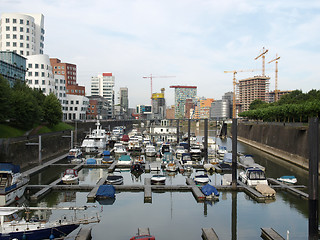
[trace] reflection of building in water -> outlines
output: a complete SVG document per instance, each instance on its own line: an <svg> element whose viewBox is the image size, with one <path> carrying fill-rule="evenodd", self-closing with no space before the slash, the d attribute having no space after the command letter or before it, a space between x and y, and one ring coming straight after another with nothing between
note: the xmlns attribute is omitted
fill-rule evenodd
<svg viewBox="0 0 320 240"><path fill-rule="evenodd" d="M222 200L227 200L227 192L222 192L222 195L221 196Z"/></svg>

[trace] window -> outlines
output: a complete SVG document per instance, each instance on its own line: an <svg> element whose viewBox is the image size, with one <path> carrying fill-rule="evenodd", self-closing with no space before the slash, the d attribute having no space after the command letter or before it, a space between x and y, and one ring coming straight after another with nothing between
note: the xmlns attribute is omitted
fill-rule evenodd
<svg viewBox="0 0 320 240"><path fill-rule="evenodd" d="M23 35L20 35L20 40L23 40Z"/></svg>
<svg viewBox="0 0 320 240"><path fill-rule="evenodd" d="M64 66L60 67L63 69L64 69Z"/></svg>
<svg viewBox="0 0 320 240"><path fill-rule="evenodd" d="M42 85L45 85L45 80L42 80Z"/></svg>
<svg viewBox="0 0 320 240"><path fill-rule="evenodd" d="M46 92L46 88L42 88L42 92L45 93Z"/></svg>
<svg viewBox="0 0 320 240"><path fill-rule="evenodd" d="M39 76L39 73L37 72L35 72L35 76Z"/></svg>
<svg viewBox="0 0 320 240"><path fill-rule="evenodd" d="M10 39L10 34L6 34L6 39Z"/></svg>
<svg viewBox="0 0 320 240"><path fill-rule="evenodd" d="M79 102L80 101L76 100L76 104L79 104Z"/></svg>
<svg viewBox="0 0 320 240"><path fill-rule="evenodd" d="M10 19L8 18L6 18L6 23L10 23Z"/></svg>
<svg viewBox="0 0 320 240"><path fill-rule="evenodd" d="M28 72L28 76L32 76L32 72Z"/></svg>
<svg viewBox="0 0 320 240"><path fill-rule="evenodd" d="M6 31L10 31L10 26L6 26Z"/></svg>
<svg viewBox="0 0 320 240"><path fill-rule="evenodd" d="M29 21L28 19L26 24L29 25Z"/></svg>
<svg viewBox="0 0 320 240"><path fill-rule="evenodd" d="M32 68L32 64L30 62L28 65L28 68Z"/></svg>
<svg viewBox="0 0 320 240"><path fill-rule="evenodd" d="M6 46L9 47L10 46L10 42L6 42Z"/></svg>
<svg viewBox="0 0 320 240"><path fill-rule="evenodd" d="M27 51L27 56L29 56L29 51Z"/></svg>
<svg viewBox="0 0 320 240"><path fill-rule="evenodd" d="M44 69L44 64L41 64L41 69Z"/></svg>
<svg viewBox="0 0 320 240"><path fill-rule="evenodd" d="M24 46L23 43L20 43L20 47L23 47Z"/></svg>
<svg viewBox="0 0 320 240"><path fill-rule="evenodd" d="M35 68L38 69L39 68L39 64L35 64Z"/></svg>
<svg viewBox="0 0 320 240"><path fill-rule="evenodd" d="M29 41L29 36L26 36L26 40Z"/></svg>
<svg viewBox="0 0 320 240"><path fill-rule="evenodd" d="M71 100L71 104L74 104L73 100Z"/></svg>
<svg viewBox="0 0 320 240"><path fill-rule="evenodd" d="M26 28L26 33L29 33L29 28Z"/></svg>
<svg viewBox="0 0 320 240"><path fill-rule="evenodd" d="M14 25L13 27L13 31L16 31L16 27Z"/></svg>
<svg viewBox="0 0 320 240"><path fill-rule="evenodd" d="M41 77L45 77L45 72L41 72Z"/></svg>
<svg viewBox="0 0 320 240"><path fill-rule="evenodd" d="M28 44L27 42L26 47L29 48L29 43Z"/></svg>
<svg viewBox="0 0 320 240"><path fill-rule="evenodd" d="M79 110L77 109L79 108L75 107L75 111Z"/></svg>
<svg viewBox="0 0 320 240"><path fill-rule="evenodd" d="M20 32L23 32L23 27L20 27Z"/></svg>
<svg viewBox="0 0 320 240"><path fill-rule="evenodd" d="M24 23L23 19L20 19L20 24L23 24Z"/></svg>
<svg viewBox="0 0 320 240"><path fill-rule="evenodd" d="M70 107L71 112L73 109L73 107Z"/></svg>
<svg viewBox="0 0 320 240"><path fill-rule="evenodd" d="M16 47L17 45L17 43L15 42L13 42L13 47Z"/></svg>
<svg viewBox="0 0 320 240"><path fill-rule="evenodd" d="M31 84L32 84L32 80L28 80L28 83Z"/></svg>
<svg viewBox="0 0 320 240"><path fill-rule="evenodd" d="M35 80L35 84L37 85L38 84L38 80Z"/></svg>
<svg viewBox="0 0 320 240"><path fill-rule="evenodd" d="M60 66L58 66L58 69L60 69Z"/></svg>
<svg viewBox="0 0 320 240"><path fill-rule="evenodd" d="M13 23L17 23L17 19L13 19Z"/></svg>
<svg viewBox="0 0 320 240"><path fill-rule="evenodd" d="M25 53L22 51L20 51L20 55L23 55Z"/></svg>

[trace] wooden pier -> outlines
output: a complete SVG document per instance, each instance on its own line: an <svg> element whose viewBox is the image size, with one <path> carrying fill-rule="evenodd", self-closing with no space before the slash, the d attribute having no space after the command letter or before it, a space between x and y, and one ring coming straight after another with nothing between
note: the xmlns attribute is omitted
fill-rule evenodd
<svg viewBox="0 0 320 240"><path fill-rule="evenodd" d="M297 186L293 185L288 185L277 180L272 178L268 178L268 182L270 182L272 184L278 185L281 189L286 190L286 191L295 195L301 197L305 199L309 199L309 195L308 194L297 189Z"/></svg>
<svg viewBox="0 0 320 240"><path fill-rule="evenodd" d="M97 183L96 185L87 196L87 201L90 202L95 202L96 196L96 194L100 186L104 184L106 182L106 178L100 178Z"/></svg>
<svg viewBox="0 0 320 240"><path fill-rule="evenodd" d="M145 178L144 196L144 202L147 203L152 203L152 194L151 183L151 179L149 178Z"/></svg>
<svg viewBox="0 0 320 240"><path fill-rule="evenodd" d="M191 190L193 194L193 195L198 202L203 201L205 200L205 196L201 191L200 189L191 178L186 178L186 183L191 186Z"/></svg>
<svg viewBox="0 0 320 240"><path fill-rule="evenodd" d="M272 228L261 228L261 238L263 238L265 240L286 240Z"/></svg>
<svg viewBox="0 0 320 240"><path fill-rule="evenodd" d="M79 231L76 237L75 236L75 240L88 240L92 239L91 233L92 229L92 227L82 227Z"/></svg>
<svg viewBox="0 0 320 240"><path fill-rule="evenodd" d="M216 233L213 228L202 228L202 238L205 240L219 240L219 239Z"/></svg>

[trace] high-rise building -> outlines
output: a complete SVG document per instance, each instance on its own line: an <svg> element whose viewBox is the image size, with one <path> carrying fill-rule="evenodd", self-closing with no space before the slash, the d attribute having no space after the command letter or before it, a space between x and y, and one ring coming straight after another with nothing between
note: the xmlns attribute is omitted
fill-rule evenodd
<svg viewBox="0 0 320 240"><path fill-rule="evenodd" d="M26 58L23 57L11 51L12 52L6 51L0 51L0 75L1 75L8 80L11 87L14 85L16 81L18 81L25 82L26 66Z"/></svg>
<svg viewBox="0 0 320 240"><path fill-rule="evenodd" d="M211 103L210 114L210 118L215 119L226 119L230 118L230 103L228 99L224 99L222 100L215 100L215 101Z"/></svg>
<svg viewBox="0 0 320 240"><path fill-rule="evenodd" d="M197 94L197 87L195 86L170 86L170 88L174 88L175 90L175 118L184 118L185 114L185 107L186 99L195 99L195 98Z"/></svg>
<svg viewBox="0 0 320 240"><path fill-rule="evenodd" d="M9 13L4 13L1 15L0 26L0 51L12 51L21 55L25 57L31 55L43 54L44 44L44 16L41 14L31 14Z"/></svg>
<svg viewBox="0 0 320 240"><path fill-rule="evenodd" d="M271 103L275 102L275 91L270 91L267 95L267 102ZM280 97L287 94L288 94L292 92L292 90L288 90L282 91L278 90L278 99L282 98Z"/></svg>
<svg viewBox="0 0 320 240"><path fill-rule="evenodd" d="M57 58L50 58L50 62L53 70L54 75L62 75L65 77L66 83L66 92L67 94L80 95L85 96L85 87L83 86L79 86L76 81L77 67L75 64L65 63L61 62L61 60Z"/></svg>
<svg viewBox="0 0 320 240"><path fill-rule="evenodd" d="M232 118L233 114L232 112L233 106L233 92L226 92L222 97L222 101L223 101L227 100L229 103L229 108L228 113L229 111L229 116L226 117L228 118Z"/></svg>
<svg viewBox="0 0 320 240"><path fill-rule="evenodd" d="M166 115L166 103L164 94L165 90L163 87L161 90L161 93L153 93L152 96L152 108L154 116L152 116L156 119L165 119Z"/></svg>
<svg viewBox="0 0 320 240"><path fill-rule="evenodd" d="M108 113L108 119L110 119L114 117L114 89L115 77L111 74L113 73L102 73L96 77L92 77L91 80L91 95L94 96L101 96L105 98L108 102L108 107L107 105Z"/></svg>
<svg viewBox="0 0 320 240"><path fill-rule="evenodd" d="M123 116L125 119L128 113L129 104L128 95L128 88L126 87L121 87L119 91L119 97L120 111L120 115L124 115Z"/></svg>
<svg viewBox="0 0 320 240"><path fill-rule="evenodd" d="M238 96L236 105L237 105L239 113L245 111L249 110L250 105L254 100L259 99L263 101L267 101L267 94L269 86L269 82L270 78L269 77L261 76L257 76L245 79L239 80L238 89Z"/></svg>
<svg viewBox="0 0 320 240"><path fill-rule="evenodd" d="M200 119L208 119L210 117L210 113L211 103L215 101L214 100L213 98L208 98L200 100L200 109L199 111Z"/></svg>

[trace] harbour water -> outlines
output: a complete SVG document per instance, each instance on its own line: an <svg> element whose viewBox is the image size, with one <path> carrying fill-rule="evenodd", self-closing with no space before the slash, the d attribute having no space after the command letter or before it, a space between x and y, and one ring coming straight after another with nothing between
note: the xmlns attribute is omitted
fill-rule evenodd
<svg viewBox="0 0 320 240"><path fill-rule="evenodd" d="M112 239L129 239L136 234L139 227L148 227L157 240L166 239L201 239L201 228L214 228L220 239L260 239L261 227L272 227L285 238L289 230L290 239L307 239L308 233L308 201L302 199L282 190L277 190L276 199L262 203L258 203L243 192L221 191L219 201L212 202L197 203L191 192L152 192L152 203L144 203L144 192L117 192L115 202L106 202L104 206L98 203L87 203L88 192L54 191L41 200L35 205L42 206L97 206L79 214L93 215L98 212L101 217L101 222L92 225L92 236L93 240ZM307 171L286 163L267 154L241 143L238 143L238 152L253 155L256 162L266 167L266 176L275 178L285 175L296 175L299 185L307 185ZM32 177L30 184L48 184L58 178L66 167L58 166L52 166L43 172ZM90 169L84 168L79 172L80 184L95 184L100 177L107 177L107 169ZM144 184L144 178L151 177L152 173L144 173L137 178L127 170L120 173L124 178L124 184ZM166 185L185 184L186 176L179 173L167 175ZM210 175L211 185L221 185L221 174L214 173ZM231 139L218 139L217 143L226 146L231 152ZM63 214L71 214L61 210L52 211L51 219L57 219ZM190 176L192 177L196 174L194 169ZM51 179L46 178L51 175Z"/></svg>

